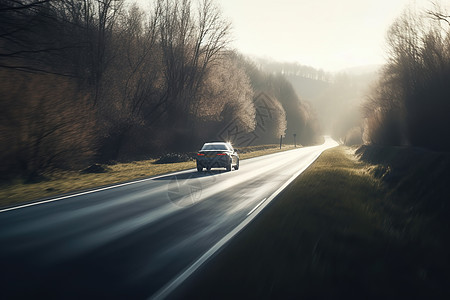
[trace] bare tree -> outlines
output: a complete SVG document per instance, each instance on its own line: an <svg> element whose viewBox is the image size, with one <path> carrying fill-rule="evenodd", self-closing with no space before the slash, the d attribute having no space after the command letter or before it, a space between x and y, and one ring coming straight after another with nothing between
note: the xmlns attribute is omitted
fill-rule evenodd
<svg viewBox="0 0 450 300"><path fill-rule="evenodd" d="M449 44L450 28L445 29L440 26L440 19L425 18L412 11L406 11L391 27L388 33L389 61L382 74L383 78L373 92L366 106L365 114L367 118L365 136L370 142L390 144L400 144L409 143L416 146L426 147L438 150L450 149L450 143L441 137L449 135L450 122L448 116L450 112L448 102L450 71L450 48ZM440 13L435 13L434 16L446 17Z"/></svg>
<svg viewBox="0 0 450 300"><path fill-rule="evenodd" d="M445 23L450 26L450 14L443 10L442 6L440 4L436 2L432 2L434 7L434 9L432 10L427 10L426 12L429 17L435 20L444 22Z"/></svg>
<svg viewBox="0 0 450 300"><path fill-rule="evenodd" d="M158 12L148 16L136 5L129 8L121 17L118 24L119 29L112 45L119 54L119 59L115 59L114 64L105 72L104 79L107 88L103 93L103 97L108 100L98 104L99 115L103 125L106 145L100 150L108 150L109 159L117 159L122 148L131 134L132 130L137 127L147 126L149 122L146 115L160 95L158 86L161 76L162 65L160 52L157 42L157 29L156 24L158 17Z"/></svg>
<svg viewBox="0 0 450 300"><path fill-rule="evenodd" d="M14 0L8 0L0 2L0 67L30 72L51 73L57 72L47 67L45 57L63 49L68 46L50 42L48 39L42 39L42 32L45 28L50 29L54 23L54 18L52 18L51 9L53 1L47 0ZM51 35L51 31L45 32Z"/></svg>
<svg viewBox="0 0 450 300"><path fill-rule="evenodd" d="M178 118L180 112L188 112L187 117L192 113L192 105L208 71L208 69L220 55L221 51L225 49L230 25L222 20L220 11L211 0L206 0L201 3L197 14L195 14L191 1L157 0L157 10L162 12L159 24L160 36L160 43L164 65L164 90L158 106L164 105L164 111L172 120L189 121Z"/></svg>
<svg viewBox="0 0 450 300"><path fill-rule="evenodd" d="M194 106L193 111L196 117L201 120L211 120L220 121L226 124L234 120L238 120L241 130L248 132L254 130L256 125L255 119L254 92L250 84L250 80L242 67L237 64L239 63L235 58L236 54L230 51L227 55L223 55L219 61L211 67L205 76L204 83L200 88L198 95L198 100ZM224 112L225 109L229 110L229 116L225 117Z"/></svg>

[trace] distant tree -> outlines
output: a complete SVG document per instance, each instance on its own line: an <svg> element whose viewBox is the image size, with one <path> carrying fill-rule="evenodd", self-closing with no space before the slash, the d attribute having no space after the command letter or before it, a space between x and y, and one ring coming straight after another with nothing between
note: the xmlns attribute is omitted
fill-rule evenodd
<svg viewBox="0 0 450 300"><path fill-rule="evenodd" d="M324 81L331 81L331 75L323 70L304 65L297 63L279 62L269 59L258 58L254 59L257 64L262 70L271 74L274 74L292 75L315 80Z"/></svg>
<svg viewBox="0 0 450 300"><path fill-rule="evenodd" d="M266 144L277 143L281 136L285 137L286 135L287 124L286 119L286 112L283 106L278 99L264 92L255 93L254 103L256 111L256 127L254 131L255 136L257 136L258 140L257 142L261 144Z"/></svg>
<svg viewBox="0 0 450 300"><path fill-rule="evenodd" d="M317 118L311 106L305 102L300 100L292 85L283 74L279 73L272 74L267 72L266 67L258 68L258 64L248 59L242 57L240 63L245 69L249 77L253 89L256 95L263 91L274 98L282 105L286 120L286 129L282 131L288 136L292 136L293 134L297 134L297 141L303 144L313 144L317 142L320 134L320 130ZM271 62L273 68L281 66L280 64ZM268 62L260 62L261 65L268 64Z"/></svg>

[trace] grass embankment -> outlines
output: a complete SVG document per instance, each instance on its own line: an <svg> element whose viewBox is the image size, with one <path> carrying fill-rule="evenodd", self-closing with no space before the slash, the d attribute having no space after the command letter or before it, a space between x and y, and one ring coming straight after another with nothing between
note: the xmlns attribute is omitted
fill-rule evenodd
<svg viewBox="0 0 450 300"><path fill-rule="evenodd" d="M425 210L418 206L412 209L410 197L415 197L415 192L401 195L394 191L396 186L384 180L386 173L404 172L386 164L372 165L358 160L350 148L339 147L324 152L315 163L289 186L245 229L221 252L178 290L174 298L216 299L221 298L281 299L286 298L313 299L408 299L412 298L435 299L449 296L449 263L448 219L434 217L442 210L440 206ZM403 174L412 180L420 174L409 169L409 174ZM436 231L437 223L447 228Z"/></svg>
<svg viewBox="0 0 450 300"><path fill-rule="evenodd" d="M191 159L187 161L159 164L156 159L145 160L104 166L106 172L102 173L91 173L85 174L79 171L69 172L55 172L51 174L46 174L46 179L36 183L25 183L21 180L17 180L0 185L0 207L4 207L16 204L24 203L36 199L46 198L61 194L90 189L97 187L135 180L187 169L196 168L195 160ZM239 148L240 159L245 159L293 149L293 145L285 145L280 149L278 145L263 145Z"/></svg>

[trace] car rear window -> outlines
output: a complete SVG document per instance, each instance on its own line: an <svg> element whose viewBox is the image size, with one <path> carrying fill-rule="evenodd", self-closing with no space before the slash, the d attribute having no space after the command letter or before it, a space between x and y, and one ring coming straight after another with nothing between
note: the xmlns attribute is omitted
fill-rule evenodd
<svg viewBox="0 0 450 300"><path fill-rule="evenodd" d="M202 148L201 150L229 150L227 146L224 144L205 144Z"/></svg>

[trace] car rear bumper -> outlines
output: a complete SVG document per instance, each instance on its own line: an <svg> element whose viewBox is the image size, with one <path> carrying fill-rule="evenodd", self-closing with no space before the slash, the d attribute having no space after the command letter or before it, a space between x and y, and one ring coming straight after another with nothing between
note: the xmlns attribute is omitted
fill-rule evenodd
<svg viewBox="0 0 450 300"><path fill-rule="evenodd" d="M197 166L200 167L210 168L217 167L225 167L229 166L231 162L231 158L227 156L217 156L213 157L205 157L197 158Z"/></svg>

